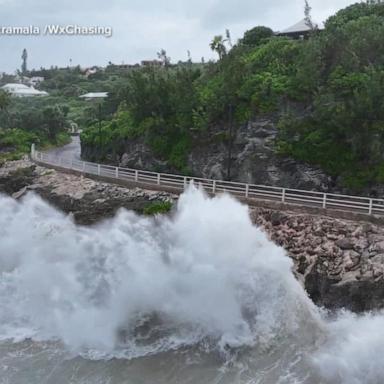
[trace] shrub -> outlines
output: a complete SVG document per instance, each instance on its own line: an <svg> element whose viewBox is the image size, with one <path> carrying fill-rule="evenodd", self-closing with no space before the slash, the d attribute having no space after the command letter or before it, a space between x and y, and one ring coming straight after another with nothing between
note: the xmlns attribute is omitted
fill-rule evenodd
<svg viewBox="0 0 384 384"><path fill-rule="evenodd" d="M164 214L170 212L172 208L172 204L171 202L167 202L155 201L157 202L152 202L150 203L144 208L143 213L146 215L151 215Z"/></svg>

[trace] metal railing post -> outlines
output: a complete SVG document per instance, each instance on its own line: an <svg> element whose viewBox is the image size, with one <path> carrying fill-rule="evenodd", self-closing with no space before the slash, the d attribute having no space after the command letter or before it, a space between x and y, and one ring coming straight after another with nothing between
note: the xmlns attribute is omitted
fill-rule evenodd
<svg viewBox="0 0 384 384"><path fill-rule="evenodd" d="M327 203L327 195L328 194L324 193L323 200L323 209L326 209Z"/></svg>
<svg viewBox="0 0 384 384"><path fill-rule="evenodd" d="M284 187L282 190L282 203L285 203L286 199L286 190Z"/></svg>
<svg viewBox="0 0 384 384"><path fill-rule="evenodd" d="M99 163L97 166L97 173L99 177L101 174L101 167Z"/></svg>
<svg viewBox="0 0 384 384"><path fill-rule="evenodd" d="M249 184L246 184L245 189L245 197L248 198L249 196Z"/></svg>
<svg viewBox="0 0 384 384"><path fill-rule="evenodd" d="M184 184L184 191L187 187L187 177L184 177L183 186Z"/></svg>
<svg viewBox="0 0 384 384"><path fill-rule="evenodd" d="M119 177L119 169L117 166L115 169L115 176L117 180Z"/></svg>
<svg viewBox="0 0 384 384"><path fill-rule="evenodd" d="M160 185L161 183L161 176L159 172L157 175L157 185Z"/></svg>
<svg viewBox="0 0 384 384"><path fill-rule="evenodd" d="M135 182L138 182L139 178L139 174L138 170L135 170Z"/></svg>
<svg viewBox="0 0 384 384"><path fill-rule="evenodd" d="M212 193L215 194L216 192L216 180L213 181L212 189Z"/></svg>
<svg viewBox="0 0 384 384"><path fill-rule="evenodd" d="M370 199L369 204L369 215L372 215L373 211L373 199Z"/></svg>

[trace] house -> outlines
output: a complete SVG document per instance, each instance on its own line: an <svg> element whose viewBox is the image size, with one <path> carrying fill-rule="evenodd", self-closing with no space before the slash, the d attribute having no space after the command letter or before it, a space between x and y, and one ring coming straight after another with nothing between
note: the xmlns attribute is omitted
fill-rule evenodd
<svg viewBox="0 0 384 384"><path fill-rule="evenodd" d="M85 78L87 78L92 75L94 75L98 72L98 68L97 67L93 67L91 68L87 68L84 73Z"/></svg>
<svg viewBox="0 0 384 384"><path fill-rule="evenodd" d="M34 87L37 85L38 85L45 80L45 78L40 76L35 76L30 78L28 84Z"/></svg>
<svg viewBox="0 0 384 384"><path fill-rule="evenodd" d="M313 30L310 25L308 25L307 21L308 20L304 19L286 29L282 31L277 33L278 36L284 36L289 37L295 39L305 39ZM313 21L313 25L315 29L320 30L324 28L318 24L314 22Z"/></svg>
<svg viewBox="0 0 384 384"><path fill-rule="evenodd" d="M33 86L29 87L23 84L15 83L9 83L0 88L2 89L9 93L13 96L18 97L41 97L48 96L48 92L36 90Z"/></svg>
<svg viewBox="0 0 384 384"><path fill-rule="evenodd" d="M141 65L145 67L158 67L163 66L163 62L158 60L143 60L142 62L141 60Z"/></svg>
<svg viewBox="0 0 384 384"><path fill-rule="evenodd" d="M85 99L85 100L102 99L108 97L108 92L92 92L80 96L78 97Z"/></svg>

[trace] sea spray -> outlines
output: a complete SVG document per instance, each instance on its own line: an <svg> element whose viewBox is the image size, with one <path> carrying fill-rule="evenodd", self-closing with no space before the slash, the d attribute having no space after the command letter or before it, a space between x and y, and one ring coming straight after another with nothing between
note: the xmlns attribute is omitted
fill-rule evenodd
<svg viewBox="0 0 384 384"><path fill-rule="evenodd" d="M313 305L292 273L292 263L283 250L268 240L265 234L251 223L247 207L226 195L209 199L202 191L192 187L180 197L174 215L145 218L123 210L114 218L92 227L77 227L70 217L59 212L35 195L29 194L20 202L0 195L0 382L28 384L49 383L158 383L177 384L190 382L230 384L273 383L375 384L383 381L384 313L357 316L343 311L335 320L329 320Z"/></svg>
<svg viewBox="0 0 384 384"><path fill-rule="evenodd" d="M328 333L326 343L312 356L314 365L320 372L322 377L330 383L351 384L378 384L384 382L384 312L379 312L375 314L371 313L360 315L353 314L349 312L341 311L336 318L328 323Z"/></svg>
<svg viewBox="0 0 384 384"><path fill-rule="evenodd" d="M262 231L252 225L248 212L248 208L226 195L212 199L192 186L179 200L176 212L172 217L144 218L123 210L113 219L92 227L77 227L70 218L63 215L32 194L28 196L20 203L4 197L0 198L0 269L6 277L2 279L0 294L1 316L0 337L8 338L20 333L20 326L26 332L25 336L48 340L57 339L80 351L92 350L107 354L124 351L127 357L169 350L202 342L220 350L242 346L267 345L277 339L297 332L303 324L316 317L316 310L292 274L292 262L281 249L270 242Z"/></svg>

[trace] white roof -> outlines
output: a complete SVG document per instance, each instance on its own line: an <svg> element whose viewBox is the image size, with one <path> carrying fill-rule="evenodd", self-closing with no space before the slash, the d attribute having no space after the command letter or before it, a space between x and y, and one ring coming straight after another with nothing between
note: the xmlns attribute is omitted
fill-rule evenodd
<svg viewBox="0 0 384 384"><path fill-rule="evenodd" d="M302 20L290 27L280 32L280 34L296 33L303 32L307 32L311 30L310 26L307 25L306 20L307 19L304 19ZM319 29L322 26L315 22L313 22L313 25L318 27Z"/></svg>
<svg viewBox="0 0 384 384"><path fill-rule="evenodd" d="M79 96L80 98L93 99L100 98L104 98L108 97L108 92L92 92L94 93L89 93Z"/></svg>
<svg viewBox="0 0 384 384"><path fill-rule="evenodd" d="M1 88L3 89L11 91L16 90L29 89L29 87L23 84L15 83L9 83L5 85Z"/></svg>
<svg viewBox="0 0 384 384"><path fill-rule="evenodd" d="M43 91L36 90L35 88L26 86L27 85L16 83L9 83L1 88L5 90L16 96L47 96L48 94L47 92Z"/></svg>
<svg viewBox="0 0 384 384"><path fill-rule="evenodd" d="M49 94L46 92L37 90L32 87L31 88L23 89L21 89L15 92L16 95L35 96L46 96Z"/></svg>

